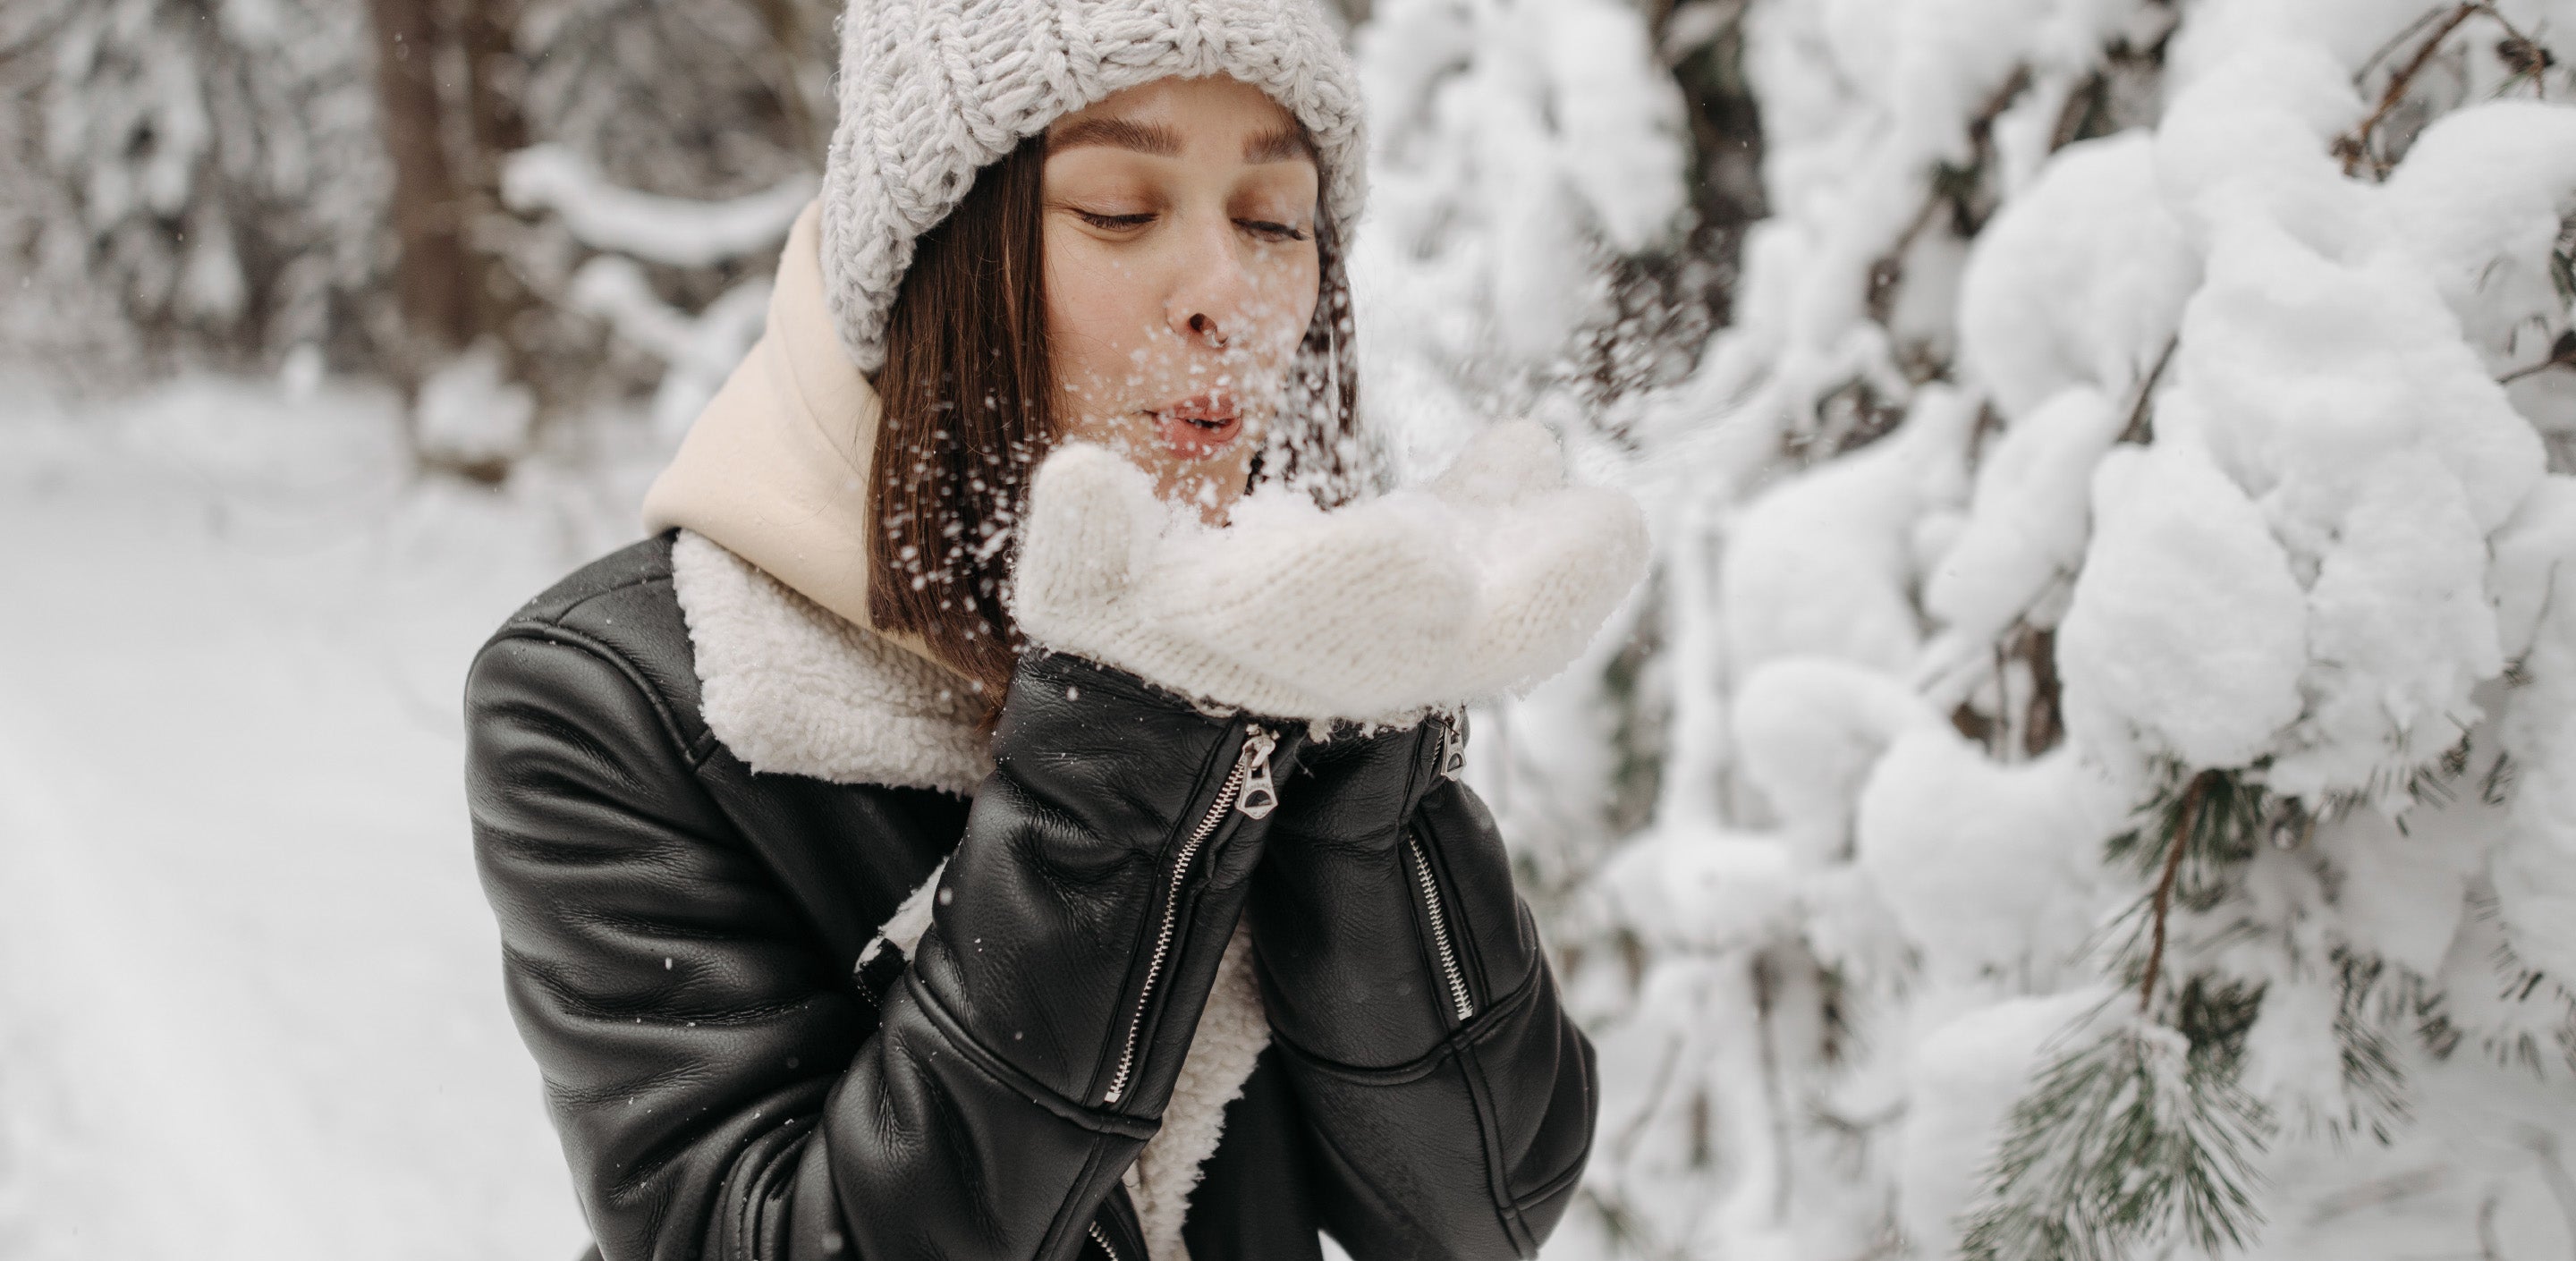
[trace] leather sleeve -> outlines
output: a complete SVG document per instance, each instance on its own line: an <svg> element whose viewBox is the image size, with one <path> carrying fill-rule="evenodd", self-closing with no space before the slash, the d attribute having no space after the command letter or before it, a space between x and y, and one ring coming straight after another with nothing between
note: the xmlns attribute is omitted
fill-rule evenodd
<svg viewBox="0 0 2576 1261"><path fill-rule="evenodd" d="M1309 1126L1328 1228L1357 1261L1533 1256L1570 1201L1590 1148L1597 1099L1593 1047L1563 1011L1529 911L1513 891L1508 860L1491 816L1467 786L1443 774L1445 724L1434 720L1411 730L1309 746L1273 824L1249 909L1269 1014Z"/></svg>
<svg viewBox="0 0 2576 1261"><path fill-rule="evenodd" d="M775 877L701 784L654 690L617 654L568 634L503 634L478 659L469 682L469 791L482 877L501 924L509 1002L540 1067L585 1213L606 1259L1070 1258L1112 1192L1114 1220L1129 1222L1117 1176L1156 1129L1260 850L1261 824L1218 801L1247 743L1247 723L1208 718L1131 680L1061 657L1024 661L994 741L997 769L981 788L942 881L933 924L876 1015L841 961L810 948ZM1196 833L1195 861L1175 880L1175 857Z"/></svg>

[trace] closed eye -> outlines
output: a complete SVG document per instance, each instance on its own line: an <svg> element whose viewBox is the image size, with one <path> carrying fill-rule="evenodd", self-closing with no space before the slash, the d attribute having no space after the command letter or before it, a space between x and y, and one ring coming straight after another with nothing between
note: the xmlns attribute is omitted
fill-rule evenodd
<svg viewBox="0 0 2576 1261"><path fill-rule="evenodd" d="M1151 213L1139 213L1115 215L1104 215L1076 208L1073 212L1092 226L1110 230L1127 230L1143 226L1151 222L1156 216Z"/></svg>
<svg viewBox="0 0 2576 1261"><path fill-rule="evenodd" d="M1303 241L1309 238L1306 233L1292 226L1269 221L1237 220L1239 226L1266 240L1277 242Z"/></svg>

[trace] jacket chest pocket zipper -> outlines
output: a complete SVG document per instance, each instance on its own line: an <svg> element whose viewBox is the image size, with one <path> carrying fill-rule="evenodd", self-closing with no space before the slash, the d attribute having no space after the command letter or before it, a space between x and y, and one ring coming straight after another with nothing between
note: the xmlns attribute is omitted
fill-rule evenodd
<svg viewBox="0 0 2576 1261"><path fill-rule="evenodd" d="M1097 1244L1109 1261L1123 1261L1121 1255L1112 1243L1103 1227L1096 1220L1089 1225L1088 1233L1093 1242Z"/></svg>
<svg viewBox="0 0 2576 1261"><path fill-rule="evenodd" d="M1450 934L1444 905L1417 831L1409 828L1404 832L1405 845L1424 906L1438 965L1445 981L1456 1019L1463 1025L1473 1017L1475 1011Z"/></svg>
<svg viewBox="0 0 2576 1261"><path fill-rule="evenodd" d="M1150 1001L1172 947L1183 883L1196 855L1233 809L1252 819L1265 818L1278 804L1270 763L1277 738L1257 725L1249 727L1234 765L1208 809L1175 855L1158 933L1133 1016L1127 1028L1117 1066L1103 1101L1115 1104L1123 1097L1136 1062L1141 1028L1150 1009Z"/></svg>

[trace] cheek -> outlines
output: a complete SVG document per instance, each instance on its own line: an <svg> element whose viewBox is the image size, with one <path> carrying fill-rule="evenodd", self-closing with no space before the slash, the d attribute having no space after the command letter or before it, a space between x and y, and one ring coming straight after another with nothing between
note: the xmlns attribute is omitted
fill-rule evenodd
<svg viewBox="0 0 2576 1261"><path fill-rule="evenodd" d="M1114 380L1126 358L1127 343L1116 331L1134 322L1125 318L1124 305L1132 301L1131 287L1120 284L1116 266L1077 234L1048 232L1044 242L1046 314L1051 366L1059 381L1079 392L1093 391Z"/></svg>
<svg viewBox="0 0 2576 1261"><path fill-rule="evenodd" d="M1265 339L1276 353L1285 354L1296 346L1311 323L1320 296L1320 267L1312 252L1280 260L1258 286L1264 308L1263 321L1269 336Z"/></svg>

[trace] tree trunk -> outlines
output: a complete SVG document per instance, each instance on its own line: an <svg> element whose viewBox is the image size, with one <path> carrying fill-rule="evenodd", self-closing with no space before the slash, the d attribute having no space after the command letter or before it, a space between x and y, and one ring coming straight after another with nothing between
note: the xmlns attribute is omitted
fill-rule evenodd
<svg viewBox="0 0 2576 1261"><path fill-rule="evenodd" d="M457 29L466 73L465 99L470 151L464 239L471 254L479 332L498 335L509 376L532 387L542 379L520 334L537 299L502 260L503 243L490 235L513 230L501 198L502 170L507 158L530 144L529 126L520 105L528 70L517 45L522 0L460 0Z"/></svg>
<svg viewBox="0 0 2576 1261"><path fill-rule="evenodd" d="M478 330L477 270L465 234L466 213L445 142L445 106L437 76L443 36L437 0L370 0L376 42L379 124L394 176L392 216L400 252L396 273L397 300L406 326L406 344L396 354L414 385L431 362L470 343Z"/></svg>
<svg viewBox="0 0 2576 1261"><path fill-rule="evenodd" d="M520 0L463 0L458 33L466 56L471 130L486 179L495 179L499 159L529 144L528 126L517 102L524 85L525 69L516 44L522 6Z"/></svg>

